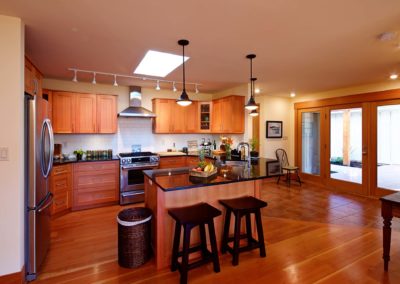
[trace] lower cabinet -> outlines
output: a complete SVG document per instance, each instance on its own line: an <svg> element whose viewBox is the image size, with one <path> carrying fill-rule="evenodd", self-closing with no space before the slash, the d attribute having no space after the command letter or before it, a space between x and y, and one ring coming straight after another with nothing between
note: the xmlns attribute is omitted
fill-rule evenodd
<svg viewBox="0 0 400 284"><path fill-rule="evenodd" d="M176 156L174 157L160 157L159 168L162 169L170 168L189 167L197 167L197 166L199 162L199 157L197 156ZM211 158L206 158L205 161L208 162L212 162L215 160Z"/></svg>
<svg viewBox="0 0 400 284"><path fill-rule="evenodd" d="M106 161L104 162L89 162L75 163L73 171L74 175L73 182L73 195L72 210L84 209L98 207L105 205L118 203L119 197L119 161Z"/></svg>
<svg viewBox="0 0 400 284"><path fill-rule="evenodd" d="M50 190L53 194L53 202L51 206L51 216L59 213L68 212L71 207L72 185L72 164L66 164L64 165L56 165L54 166L50 176Z"/></svg>

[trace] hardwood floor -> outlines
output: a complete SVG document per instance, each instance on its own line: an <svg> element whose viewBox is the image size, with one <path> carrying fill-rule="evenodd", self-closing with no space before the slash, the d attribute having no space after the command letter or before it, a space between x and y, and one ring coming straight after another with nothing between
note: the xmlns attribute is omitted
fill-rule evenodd
<svg viewBox="0 0 400 284"><path fill-rule="evenodd" d="M263 223L267 248L267 258L260 258L257 250L241 254L239 266L235 267L231 266L231 255L220 255L221 273L214 273L211 264L189 271L189 283L340 283L400 283L400 220L393 220L391 260L387 274L383 271L380 205L379 201L340 193L334 193L306 184L301 187L294 185L289 189L284 185L277 185L273 183L263 183L262 198L270 204L263 211ZM122 209L119 205L71 213L52 222L51 248L37 283L179 283L179 273L166 270L156 271L154 261L150 261L136 270L120 268L117 263L117 230L116 215Z"/></svg>

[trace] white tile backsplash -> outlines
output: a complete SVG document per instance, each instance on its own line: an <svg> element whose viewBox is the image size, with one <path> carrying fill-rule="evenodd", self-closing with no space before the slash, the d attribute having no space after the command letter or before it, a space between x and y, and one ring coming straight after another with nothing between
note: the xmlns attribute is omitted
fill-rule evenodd
<svg viewBox="0 0 400 284"><path fill-rule="evenodd" d="M177 149L181 149L183 147L187 147L187 140L198 140L199 146L203 138L209 139L213 142L214 138L219 146L219 135L201 134L156 134L152 133L152 120L145 118L132 118L118 117L118 130L116 134L55 134L55 143L59 143L63 145L62 151L67 154L71 153L75 150L81 148L84 150L91 150L112 149L114 154L122 152L130 152L132 144L140 144L142 147L142 151L151 151L156 152L161 151L165 151L169 148L172 148L174 142ZM243 139L243 135L233 135L235 145Z"/></svg>

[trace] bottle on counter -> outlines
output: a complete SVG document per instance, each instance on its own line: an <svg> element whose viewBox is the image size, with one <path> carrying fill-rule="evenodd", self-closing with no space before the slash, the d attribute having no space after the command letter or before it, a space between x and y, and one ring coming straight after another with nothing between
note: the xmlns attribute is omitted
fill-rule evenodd
<svg viewBox="0 0 400 284"><path fill-rule="evenodd" d="M214 139L213 144L213 148L215 151L217 146L216 145L216 141Z"/></svg>

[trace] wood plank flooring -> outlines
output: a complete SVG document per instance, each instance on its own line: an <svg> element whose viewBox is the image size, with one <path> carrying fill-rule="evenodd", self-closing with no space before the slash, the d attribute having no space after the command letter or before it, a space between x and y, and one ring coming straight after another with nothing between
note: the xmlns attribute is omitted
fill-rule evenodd
<svg viewBox="0 0 400 284"><path fill-rule="evenodd" d="M221 273L214 273L211 264L189 271L189 283L365 283L400 283L400 220L393 220L393 226L391 259L388 273L383 272L380 206L379 201L340 193L334 193L306 184L301 187L293 185L290 189L285 186L267 182L263 184L262 199L270 203L263 211L263 223L267 248L267 258L260 258L257 251L241 253L238 267L231 266L231 255L220 255ZM117 231L116 214L124 207L111 206L101 208L71 213L52 221L51 247L37 283L179 283L179 273L167 270L157 271L153 260L136 269L128 269L120 268L117 263Z"/></svg>

